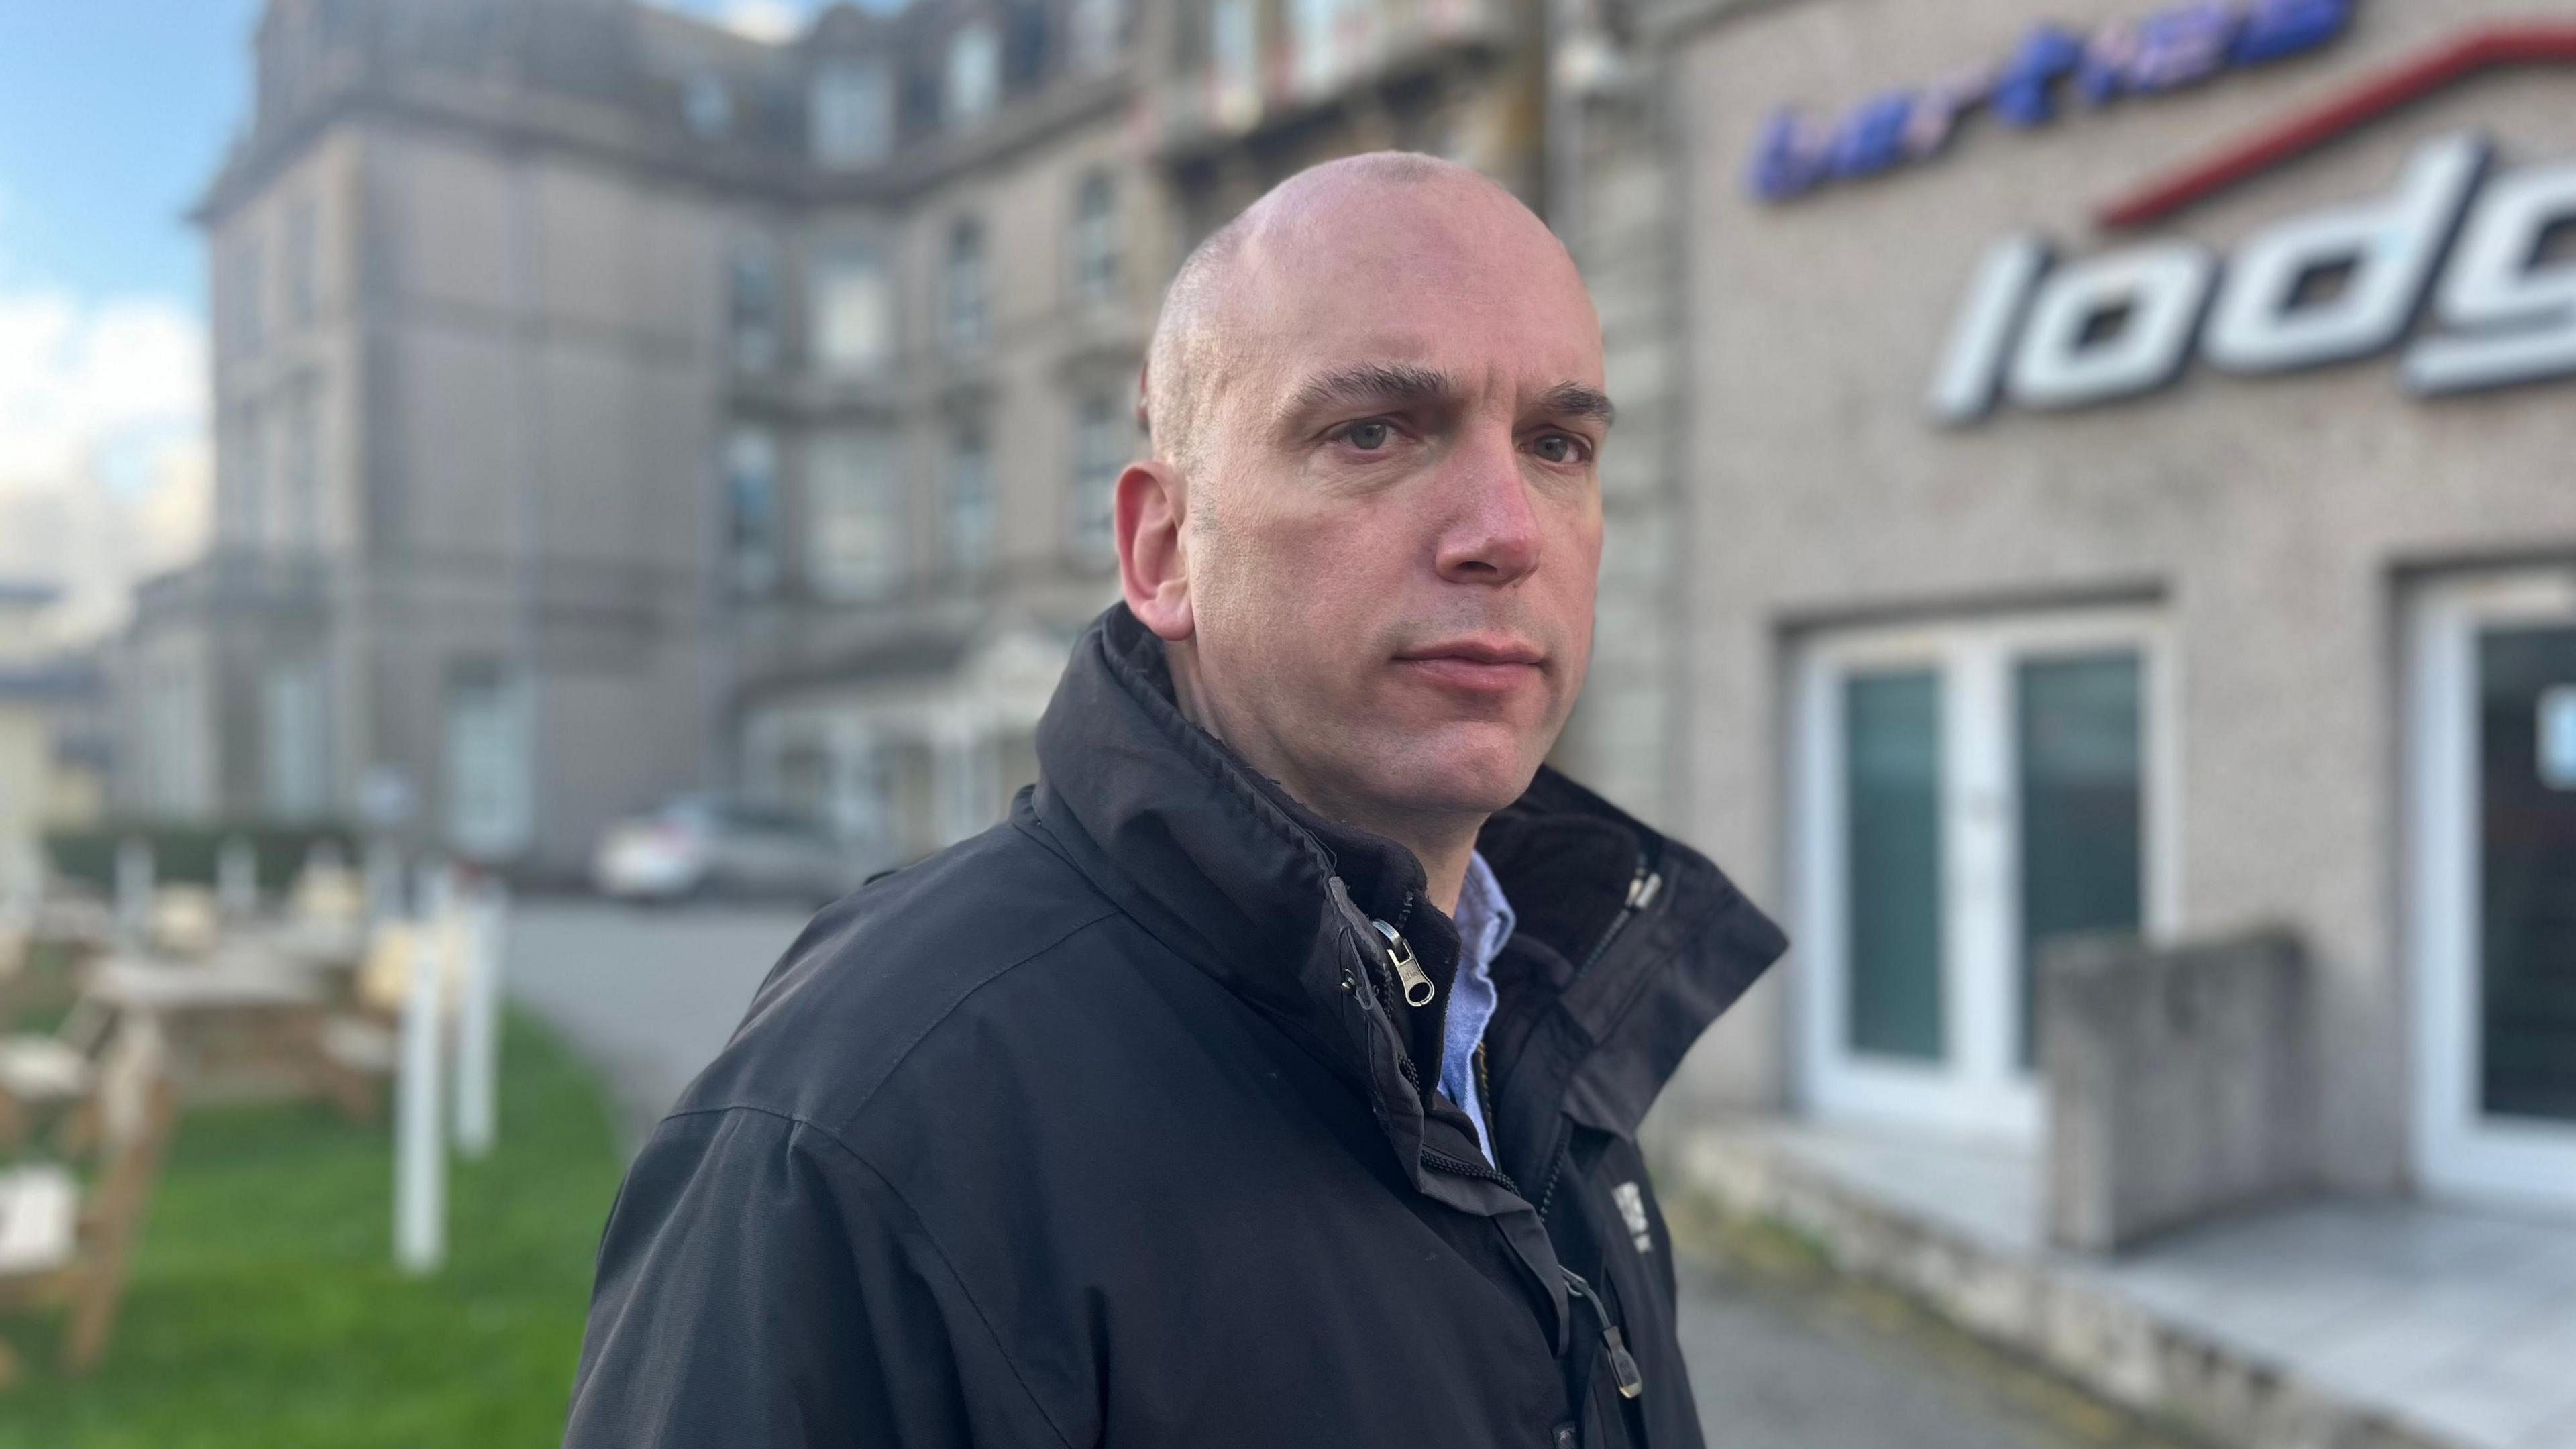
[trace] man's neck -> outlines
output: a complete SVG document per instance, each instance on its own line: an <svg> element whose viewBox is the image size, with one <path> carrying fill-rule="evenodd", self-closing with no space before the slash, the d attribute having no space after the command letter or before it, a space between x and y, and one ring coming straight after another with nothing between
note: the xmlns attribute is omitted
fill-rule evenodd
<svg viewBox="0 0 2576 1449"><path fill-rule="evenodd" d="M1324 816L1388 838L1412 851L1426 874L1425 896L1445 914L1454 917L1482 820L1448 816L1426 821L1409 813L1391 818L1387 812L1372 810L1367 803L1332 799L1329 794L1303 785L1276 767L1281 762L1252 761L1255 767L1270 775L1302 804Z"/></svg>
<svg viewBox="0 0 2576 1449"><path fill-rule="evenodd" d="M1176 661L1172 670L1176 701L1183 716L1234 748L1251 766L1279 784L1295 801L1320 815L1385 837L1412 851L1426 874L1425 896L1446 915L1454 916L1483 818L1390 810L1375 802L1352 799L1304 778L1292 760L1272 756L1254 737L1231 738L1201 699L1188 670Z"/></svg>

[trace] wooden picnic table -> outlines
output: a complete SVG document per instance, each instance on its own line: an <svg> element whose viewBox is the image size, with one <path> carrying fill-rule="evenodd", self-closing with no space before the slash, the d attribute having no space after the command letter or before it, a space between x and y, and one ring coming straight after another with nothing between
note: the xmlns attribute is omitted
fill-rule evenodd
<svg viewBox="0 0 2576 1449"><path fill-rule="evenodd" d="M321 1047L332 993L313 971L244 956L194 963L119 952L93 963L82 995L121 1018L140 1016L155 1019L171 1052L171 1075L185 1097L198 1101L277 1095L324 1095L332 1091Z"/></svg>

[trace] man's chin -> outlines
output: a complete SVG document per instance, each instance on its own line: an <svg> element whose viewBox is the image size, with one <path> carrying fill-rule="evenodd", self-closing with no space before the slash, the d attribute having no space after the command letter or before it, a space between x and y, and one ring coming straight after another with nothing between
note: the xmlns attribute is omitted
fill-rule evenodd
<svg viewBox="0 0 2576 1449"><path fill-rule="evenodd" d="M1501 733L1493 728L1471 728L1453 733L1466 736L1426 742L1420 749L1404 751L1395 777L1384 781L1388 795L1403 800L1410 809L1427 814L1492 814L1515 802L1528 787L1543 752L1531 752L1517 737L1479 738Z"/></svg>

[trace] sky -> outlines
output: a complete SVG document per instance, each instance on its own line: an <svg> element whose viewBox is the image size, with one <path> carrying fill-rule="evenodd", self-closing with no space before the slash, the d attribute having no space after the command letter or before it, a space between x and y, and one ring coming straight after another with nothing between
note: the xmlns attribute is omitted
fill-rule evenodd
<svg viewBox="0 0 2576 1449"><path fill-rule="evenodd" d="M248 111L251 42L262 0L0 0L0 580L56 582L70 596L50 628L76 638L114 625L133 579L182 562L204 543L212 473L206 427L205 264L200 237L184 218ZM821 0L664 0L771 39L791 31Z"/></svg>

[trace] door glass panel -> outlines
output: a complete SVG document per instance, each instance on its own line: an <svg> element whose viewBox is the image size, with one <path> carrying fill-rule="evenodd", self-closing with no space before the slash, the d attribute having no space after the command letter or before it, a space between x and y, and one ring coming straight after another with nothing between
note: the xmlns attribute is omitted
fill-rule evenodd
<svg viewBox="0 0 2576 1449"><path fill-rule="evenodd" d="M2036 1036L2034 997L2036 963L2047 940L2071 933L2137 930L2142 918L2142 680L2139 656L2126 651L2079 657L2026 660L2016 670L2019 805L2021 1061L2033 1062Z"/></svg>
<svg viewBox="0 0 2576 1449"><path fill-rule="evenodd" d="M1848 1034L1853 1050L1936 1060L1944 1054L1942 958L1943 920L1940 791L1940 675L1932 669L1854 673L1845 680L1847 939L1849 943Z"/></svg>
<svg viewBox="0 0 2576 1449"><path fill-rule="evenodd" d="M2576 627L2489 628L2479 634L2481 1105L2488 1114L2576 1121L2576 773L2568 770L2569 686L2576 685Z"/></svg>

